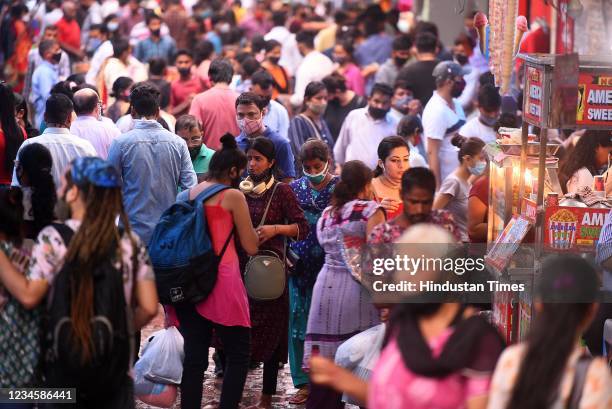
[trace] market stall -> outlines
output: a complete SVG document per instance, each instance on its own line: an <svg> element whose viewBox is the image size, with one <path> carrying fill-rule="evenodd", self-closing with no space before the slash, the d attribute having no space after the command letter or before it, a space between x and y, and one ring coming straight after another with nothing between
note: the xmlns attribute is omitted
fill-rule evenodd
<svg viewBox="0 0 612 409"><path fill-rule="evenodd" d="M575 54L562 55L518 55L525 63L523 118L524 123L521 129L500 129L496 146L487 146L490 163L490 175L487 266L500 280L525 282L527 288L532 288L543 256L553 252L593 253L602 227L610 209L601 177L596 177L594 185L581 196L564 197L558 179L558 159L555 155L561 146L548 141L548 129L612 129L612 58L580 57ZM495 293L494 318L509 342L521 340L526 333L533 312L529 291L519 293Z"/></svg>

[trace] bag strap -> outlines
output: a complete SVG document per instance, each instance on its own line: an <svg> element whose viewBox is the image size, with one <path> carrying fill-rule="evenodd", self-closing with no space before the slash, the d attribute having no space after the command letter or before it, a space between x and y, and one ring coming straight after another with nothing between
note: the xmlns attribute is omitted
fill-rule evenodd
<svg viewBox="0 0 612 409"><path fill-rule="evenodd" d="M314 122L306 115L302 113L302 114L298 115L301 117L307 122L314 132L318 140L324 140L319 130Z"/></svg>
<svg viewBox="0 0 612 409"><path fill-rule="evenodd" d="M264 225L267 217L267 214L276 190L278 185L281 183L279 182L275 184L273 188L272 193L269 198L266 205L262 218L258 226L256 227L260 227Z"/></svg>
<svg viewBox="0 0 612 409"><path fill-rule="evenodd" d="M584 385L586 381L588 369L593 359L590 355L583 355L579 357L576 363L575 373L571 391L567 404L566 409L578 409L583 393Z"/></svg>
<svg viewBox="0 0 612 409"><path fill-rule="evenodd" d="M231 239L234 234L236 229L235 224L227 238L221 251L219 255L219 259L223 259L222 258L229 244Z"/></svg>
<svg viewBox="0 0 612 409"><path fill-rule="evenodd" d="M204 202L219 192L230 188L229 186L221 184L213 184L205 189L200 193L193 199L196 204L200 204Z"/></svg>

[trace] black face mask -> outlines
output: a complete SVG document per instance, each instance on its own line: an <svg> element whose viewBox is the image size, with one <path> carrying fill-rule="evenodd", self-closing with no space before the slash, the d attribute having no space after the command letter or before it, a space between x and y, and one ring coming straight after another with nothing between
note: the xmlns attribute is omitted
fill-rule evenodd
<svg viewBox="0 0 612 409"><path fill-rule="evenodd" d="M182 67L177 69L180 75L183 76L188 76L191 72L191 67Z"/></svg>
<svg viewBox="0 0 612 409"><path fill-rule="evenodd" d="M457 62L459 64L462 66L467 64L469 61L468 57L466 55L462 54L456 54L455 53L454 58Z"/></svg>
<svg viewBox="0 0 612 409"><path fill-rule="evenodd" d="M62 54L60 50L58 53L52 55L52 61L56 63L57 65L60 62Z"/></svg>
<svg viewBox="0 0 612 409"><path fill-rule="evenodd" d="M280 57L269 57L268 59L272 64L277 65L278 65L279 61L280 61Z"/></svg>
<svg viewBox="0 0 612 409"><path fill-rule="evenodd" d="M369 105L368 110L369 114L375 119L380 120L378 119L382 119L385 117L389 110L387 109L377 108L370 106Z"/></svg>
<svg viewBox="0 0 612 409"><path fill-rule="evenodd" d="M201 149L201 146L197 147L188 148L190 155L192 161L196 159Z"/></svg>
<svg viewBox="0 0 612 409"><path fill-rule="evenodd" d="M395 65L399 67L403 67L404 65L408 60L408 58L402 57L395 57L394 59Z"/></svg>
<svg viewBox="0 0 612 409"><path fill-rule="evenodd" d="M155 30L151 30L151 34L156 37L160 37L161 31L161 29L157 29Z"/></svg>
<svg viewBox="0 0 612 409"><path fill-rule="evenodd" d="M451 96L454 98L458 98L462 93L465 88L466 84L465 80L461 79L462 80L456 81L454 82L453 87L451 91Z"/></svg>

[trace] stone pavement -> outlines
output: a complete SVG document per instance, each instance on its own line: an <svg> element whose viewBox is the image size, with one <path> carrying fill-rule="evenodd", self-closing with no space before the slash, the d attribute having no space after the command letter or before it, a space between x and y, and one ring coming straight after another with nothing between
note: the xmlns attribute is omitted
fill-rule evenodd
<svg viewBox="0 0 612 409"><path fill-rule="evenodd" d="M278 409L283 408L302 409L305 405L291 405L287 402L296 391L292 383L288 364L279 372L278 383L278 393L274 397L273 408ZM220 392L221 382L215 379L214 372L214 364L212 360L212 354L213 350L211 348L209 358L209 365L206 372L204 384L204 396L202 401L203 405L214 403L218 403ZM247 378L241 407L245 408L251 405L256 404L261 390L262 368L250 371ZM154 320L142 330L141 344L142 346L150 334L163 328L164 326L164 317L162 307ZM155 409L153 407L137 401L136 409ZM180 409L180 391L177 402L172 409Z"/></svg>

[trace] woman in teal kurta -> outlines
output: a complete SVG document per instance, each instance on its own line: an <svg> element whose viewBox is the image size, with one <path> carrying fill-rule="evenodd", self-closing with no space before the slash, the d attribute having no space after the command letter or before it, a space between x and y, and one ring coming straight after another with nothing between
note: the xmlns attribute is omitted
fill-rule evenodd
<svg viewBox="0 0 612 409"><path fill-rule="evenodd" d="M302 147L300 153L300 161L302 165L304 176L291 183L291 187L295 193L311 229L305 240L291 243L291 249L300 259L295 273L289 277L290 308L289 323L289 359L293 384L299 390L289 403L297 404L304 403L307 397L309 378L302 368L304 342L314 283L319 272L324 262L325 254L318 242L316 234L316 224L323 211L330 203L333 190L339 178L331 174L331 159L328 147L323 141L310 139Z"/></svg>

